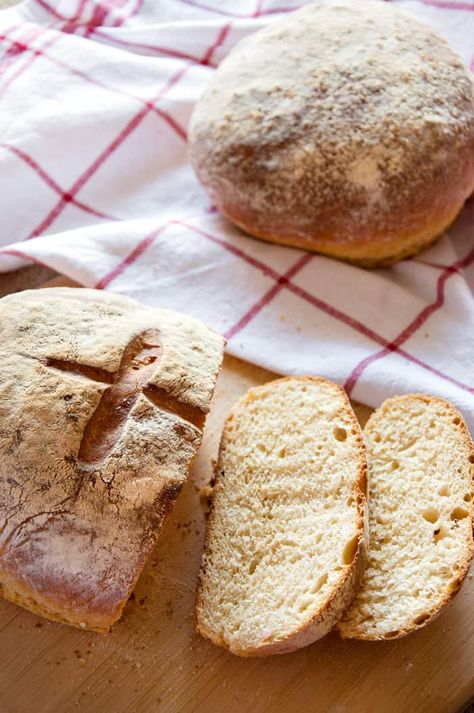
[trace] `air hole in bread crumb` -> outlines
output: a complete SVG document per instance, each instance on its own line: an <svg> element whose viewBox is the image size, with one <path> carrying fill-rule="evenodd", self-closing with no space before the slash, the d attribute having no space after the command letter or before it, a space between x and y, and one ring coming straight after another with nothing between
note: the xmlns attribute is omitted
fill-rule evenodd
<svg viewBox="0 0 474 713"><path fill-rule="evenodd" d="M438 490L438 494L441 496L448 496L450 495L450 491L448 486L446 485L444 485Z"/></svg>
<svg viewBox="0 0 474 713"><path fill-rule="evenodd" d="M399 635L399 631L397 630L395 631L387 632L383 637L383 638L388 639L394 638L398 636Z"/></svg>
<svg viewBox="0 0 474 713"><path fill-rule="evenodd" d="M328 580L328 576L329 575L325 574L319 577L310 590L311 595L312 594L316 594Z"/></svg>
<svg viewBox="0 0 474 713"><path fill-rule="evenodd" d="M353 496L351 496L347 499L346 503L348 506L352 506L353 505L355 501Z"/></svg>
<svg viewBox="0 0 474 713"><path fill-rule="evenodd" d="M461 422L460 418L458 417L457 417L453 419L453 424L455 425L459 425Z"/></svg>
<svg viewBox="0 0 474 713"><path fill-rule="evenodd" d="M439 542L438 541L443 539L447 534L447 530L445 526L441 526L441 527L433 531L435 542Z"/></svg>
<svg viewBox="0 0 474 713"><path fill-rule="evenodd" d="M237 623L233 626L231 628L231 633L234 634L238 633L241 627L241 622Z"/></svg>
<svg viewBox="0 0 474 713"><path fill-rule="evenodd" d="M395 461L392 461L392 466L391 464L392 470L396 470L400 468L400 465L398 461L397 460L393 460Z"/></svg>
<svg viewBox="0 0 474 713"><path fill-rule="evenodd" d="M345 429L340 427L335 427L334 431L333 432L336 439L336 440L341 441L345 441L347 438L347 433Z"/></svg>
<svg viewBox="0 0 474 713"><path fill-rule="evenodd" d="M469 494L465 494L463 499L464 499L465 502L470 502L472 498L472 495L468 493Z"/></svg>
<svg viewBox="0 0 474 713"><path fill-rule="evenodd" d="M438 521L440 515L439 511L435 508L427 508L427 509L423 511L422 516L423 514L424 519L433 524Z"/></svg>
<svg viewBox="0 0 474 713"><path fill-rule="evenodd" d="M470 463L474 463L474 455L471 455L468 460L469 460Z"/></svg>
<svg viewBox="0 0 474 713"><path fill-rule="evenodd" d="M380 443L382 439L381 440L381 436L380 434L376 434L374 437L374 441L378 443Z"/></svg>
<svg viewBox="0 0 474 713"><path fill-rule="evenodd" d="M344 547L342 555L342 561L344 565L349 565L353 562L357 552L358 546L358 535L354 535L351 539L347 541Z"/></svg>
<svg viewBox="0 0 474 713"><path fill-rule="evenodd" d="M248 571L250 575L253 575L261 559L261 556L257 555L251 560L251 561L249 565Z"/></svg>
<svg viewBox="0 0 474 713"><path fill-rule="evenodd" d="M278 457L281 458L285 458L287 454L287 452L285 448L283 446L278 452Z"/></svg>
<svg viewBox="0 0 474 713"><path fill-rule="evenodd" d="M299 607L299 611L301 612L305 612L309 607L311 604L311 600L306 600L306 601L301 603Z"/></svg>
<svg viewBox="0 0 474 713"><path fill-rule="evenodd" d="M425 613L415 618L414 623L416 626L420 626L427 622L430 618L430 615Z"/></svg>
<svg viewBox="0 0 474 713"><path fill-rule="evenodd" d="M469 513L468 512L465 508L459 507L457 507L452 511L450 516L451 520L459 520L463 519L467 517Z"/></svg>

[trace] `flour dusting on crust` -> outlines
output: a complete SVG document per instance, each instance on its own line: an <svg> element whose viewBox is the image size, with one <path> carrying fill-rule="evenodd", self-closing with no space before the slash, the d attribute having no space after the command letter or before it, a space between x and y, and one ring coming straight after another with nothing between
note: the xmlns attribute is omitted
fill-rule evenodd
<svg viewBox="0 0 474 713"><path fill-rule="evenodd" d="M406 233L421 234L434 216L441 222L459 208L474 186L474 99L472 79L462 63L442 38L412 17L379 0L321 0L243 40L222 64L196 107L191 124L192 160L199 176L218 208L251 233L276 240L294 237L304 241L341 242L350 245L375 237L389 242Z"/></svg>

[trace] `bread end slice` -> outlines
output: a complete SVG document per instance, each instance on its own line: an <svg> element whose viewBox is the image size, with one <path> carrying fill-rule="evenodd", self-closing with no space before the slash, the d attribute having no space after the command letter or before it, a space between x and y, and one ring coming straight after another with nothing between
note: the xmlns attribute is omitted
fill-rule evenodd
<svg viewBox="0 0 474 713"><path fill-rule="evenodd" d="M250 390L234 407L225 422L216 469L216 478L197 596L197 628L202 635L242 656L260 656L293 651L325 635L335 624L354 596L363 564L366 473L365 451L359 425L344 391L331 382L315 377L287 377Z"/></svg>
<svg viewBox="0 0 474 713"><path fill-rule="evenodd" d="M364 431L369 467L369 532L368 565L363 575L360 591L337 626L342 637L372 640L399 638L419 629L437 616L455 596L461 585L473 557L474 447L466 426L460 414L448 401L420 394L412 394L389 399L371 416Z"/></svg>

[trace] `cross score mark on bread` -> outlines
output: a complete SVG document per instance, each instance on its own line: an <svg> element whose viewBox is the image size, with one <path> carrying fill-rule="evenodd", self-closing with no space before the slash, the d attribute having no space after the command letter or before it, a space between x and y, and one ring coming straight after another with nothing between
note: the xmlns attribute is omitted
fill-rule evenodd
<svg viewBox="0 0 474 713"><path fill-rule="evenodd" d="M149 381L155 372L162 349L158 330L149 329L136 337L125 348L119 370L112 373L104 369L53 358L47 359L47 366L110 385L103 393L97 406L85 428L78 456L79 461L89 465L105 460L119 439L129 414L138 397L140 391L155 405L188 421L202 429L204 422L204 414L198 409L182 403L170 396L167 392L152 385Z"/></svg>

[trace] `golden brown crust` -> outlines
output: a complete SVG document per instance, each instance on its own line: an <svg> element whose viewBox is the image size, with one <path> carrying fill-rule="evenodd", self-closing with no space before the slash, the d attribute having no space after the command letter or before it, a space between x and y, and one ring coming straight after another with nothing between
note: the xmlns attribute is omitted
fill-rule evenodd
<svg viewBox="0 0 474 713"><path fill-rule="evenodd" d="M178 313L147 308L129 299L92 290L59 288L18 293L0 301L0 422L0 582L4 597L48 618L95 631L106 631L119 617L164 522L177 497L200 444L203 425L222 358L223 340L198 322Z"/></svg>
<svg viewBox="0 0 474 713"><path fill-rule="evenodd" d="M196 604L197 629L200 634L212 640L214 644L227 648L237 655L244 657L253 657L287 653L308 645L328 633L334 626L357 592L365 561L366 544L365 540L366 514L365 510L367 481L367 466L361 429L345 391L340 387L324 378L312 376L293 376L277 379L269 385L295 381L304 381L328 384L337 391L345 403L347 416L357 436L357 443L359 455L359 477L354 484L353 495L358 506L357 547L352 564L345 568L331 596L317 612L295 631L281 639L274 640L256 648L237 649L221 637L216 637L214 632L207 629L202 620L200 613L203 607L201 582L206 570L205 557L209 541L212 537L214 514L214 501L211 497L204 549L203 563L198 578ZM227 428L237 410L257 397L260 391L269 388L267 384L252 389L239 400L228 415L223 428L218 458L214 472L214 484L225 477L222 460L228 435Z"/></svg>
<svg viewBox="0 0 474 713"><path fill-rule="evenodd" d="M191 156L196 172L217 208L250 235L274 242L311 250L368 267L387 264L415 254L435 240L451 223L474 188L474 95L472 78L460 60L437 34L393 5L373 0L323 0L304 8L242 41L223 62L195 108L190 127Z"/></svg>
<svg viewBox="0 0 474 713"><path fill-rule="evenodd" d="M314 237L310 240L287 234L283 239L280 235L265 233L243 222L240 217L228 215L223 205L220 210L228 219L250 235L268 242L290 246L313 252L317 252L367 269L374 269L392 265L402 260L414 257L434 244L456 219L464 203L466 197L461 196L453 209L441 217L432 221L422 234L399 236L390 242L388 249L383 240L384 236L372 236L370 240L362 241L357 245L351 246L349 257L346 245L338 239L336 234L327 235L321 243Z"/></svg>
<svg viewBox="0 0 474 713"><path fill-rule="evenodd" d="M468 572L474 556L474 539L472 535L474 531L474 444L466 424L458 410L448 401L444 399L420 393L413 393L402 396L397 396L387 399L380 408L369 419L365 427L370 427L371 421L375 419L381 410L389 409L392 402L407 401L405 402L421 401L426 404L437 403L450 412L457 423L461 438L467 450L472 474L472 496L469 506L469 516L471 524L471 536L464 549L463 557L458 561L459 569L456 578L451 582L449 590L445 597L425 612L422 621L403 627L396 631L390 632L390 635L373 636L359 631L355 633L345 626L338 627L341 638L352 638L367 641L377 641L402 638L416 631L437 618L452 601L459 590ZM369 497L369 509L370 507L370 495Z"/></svg>

